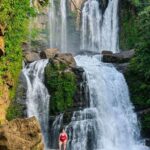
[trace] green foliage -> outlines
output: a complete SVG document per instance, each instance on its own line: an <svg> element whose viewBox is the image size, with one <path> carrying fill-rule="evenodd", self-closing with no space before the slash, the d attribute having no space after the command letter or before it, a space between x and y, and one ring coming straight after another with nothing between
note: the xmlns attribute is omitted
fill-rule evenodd
<svg viewBox="0 0 150 150"><path fill-rule="evenodd" d="M29 28L28 30L29 21L29 17L31 16L35 16L35 12L33 8L30 7L30 1L26 0L22 1L18 0L0 0L0 23L2 26L6 26L4 38L5 42L5 50L6 54L4 56L0 57L0 83L3 84L7 84L5 83L10 81L9 80L13 83L13 87L9 88L9 93L11 101L15 96L15 94L17 83L18 77L20 73L20 71L22 67L22 43L26 41L28 37L29 33L28 34ZM7 119L10 120L21 116L21 112L22 112L21 106L17 105L18 104L14 105L12 101L8 109L7 114ZM8 73L11 76L7 77Z"/></svg>
<svg viewBox="0 0 150 150"><path fill-rule="evenodd" d="M132 0L132 2L131 0L132 4L136 5L136 6L140 5L140 0Z"/></svg>
<svg viewBox="0 0 150 150"><path fill-rule="evenodd" d="M137 15L137 14L135 6L128 2L126 2L122 4L121 14L120 19L121 26L120 33L120 48L124 50L130 49L134 48L137 42L138 38L137 19L136 21Z"/></svg>
<svg viewBox="0 0 150 150"><path fill-rule="evenodd" d="M51 114L54 114L65 111L66 110L71 107L72 107L73 103L73 99L76 89L76 79L74 73L69 71L63 71L68 67L64 64L60 64L58 65L54 64L50 63L52 64L48 64L45 70L45 81L51 96L50 101L50 108Z"/></svg>
<svg viewBox="0 0 150 150"><path fill-rule="evenodd" d="M22 117L23 110L21 109L23 109L21 105L17 104L10 104L10 105L7 111L7 116L6 117L8 121L12 120L13 119Z"/></svg>
<svg viewBox="0 0 150 150"><path fill-rule="evenodd" d="M137 24L136 19L135 21L135 16L133 15L132 17L128 18L130 17L126 17L130 15L129 14L127 11L127 15L126 14L122 25L122 31L120 37L121 38L120 43L121 49L125 49L123 50L129 49L133 49L131 48L135 47L135 45L138 39Z"/></svg>
<svg viewBox="0 0 150 150"><path fill-rule="evenodd" d="M137 42L136 51L136 55L132 60L129 67L129 70L127 74L127 78L129 86L131 93L131 98L133 102L137 107L137 109L141 109L145 108L150 107L150 65L150 39L149 41L150 33L150 7L146 7L143 11L139 13L138 20L137 19L138 27L138 34L139 38Z"/></svg>
<svg viewBox="0 0 150 150"><path fill-rule="evenodd" d="M150 113L142 115L141 120L142 127L141 130L144 137L149 137L150 129Z"/></svg>
<svg viewBox="0 0 150 150"><path fill-rule="evenodd" d="M4 38L5 38L5 47L6 55L0 58L0 80L2 80L6 73L9 72L10 75L11 73L11 77L14 81L15 84L17 80L19 73L21 69L22 61L22 49L21 47L23 42L27 39L28 35L28 26L29 16L34 15L35 15L33 8L30 8L30 3L29 1L25 1L15 0L16 1L10 0L1 0L0 3L0 24L4 25L6 26ZM15 86L12 90L11 88L11 95L14 96Z"/></svg>

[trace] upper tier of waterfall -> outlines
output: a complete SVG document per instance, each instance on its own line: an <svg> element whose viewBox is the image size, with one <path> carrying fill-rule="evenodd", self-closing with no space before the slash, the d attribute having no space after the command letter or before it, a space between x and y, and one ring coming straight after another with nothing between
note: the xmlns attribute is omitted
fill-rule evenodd
<svg viewBox="0 0 150 150"><path fill-rule="evenodd" d="M119 29L118 18L118 0L109 0L108 5L103 14L102 9L101 7L100 9L100 3L96 0L87 0L84 5L83 9L82 10L82 18L81 37L81 49L84 50L96 51L97 52L104 50L112 50L110 51L115 52L119 51L118 34Z"/></svg>
<svg viewBox="0 0 150 150"><path fill-rule="evenodd" d="M56 10L56 2L53 0L51 0L49 8L49 44L50 48L56 48L56 47L61 49L62 52L67 52L67 1L65 0L60 0L59 6L59 10L57 7L58 10Z"/></svg>

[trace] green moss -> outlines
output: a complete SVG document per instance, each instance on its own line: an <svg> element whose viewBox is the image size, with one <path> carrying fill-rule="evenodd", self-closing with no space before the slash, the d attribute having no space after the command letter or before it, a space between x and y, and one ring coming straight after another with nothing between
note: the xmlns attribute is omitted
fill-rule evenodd
<svg viewBox="0 0 150 150"><path fill-rule="evenodd" d="M23 107L21 105L17 104L10 104L10 105L7 111L7 116L6 117L8 121L12 120L13 119L22 117L23 111Z"/></svg>
<svg viewBox="0 0 150 150"><path fill-rule="evenodd" d="M73 103L73 99L76 89L76 78L73 72L70 71L68 72L64 70L68 67L66 65L62 63L63 64L55 64L49 63L46 68L45 71L45 78L46 84L50 93L51 96L50 101L50 113L53 114L54 114L65 111L66 110L71 107L72 107Z"/></svg>

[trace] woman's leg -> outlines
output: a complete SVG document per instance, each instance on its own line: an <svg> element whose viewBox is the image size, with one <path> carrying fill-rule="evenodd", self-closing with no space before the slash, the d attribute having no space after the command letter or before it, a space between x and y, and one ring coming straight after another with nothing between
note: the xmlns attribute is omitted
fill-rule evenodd
<svg viewBox="0 0 150 150"><path fill-rule="evenodd" d="M64 150L66 150L66 148L67 142L64 142L63 146L64 144Z"/></svg>
<svg viewBox="0 0 150 150"><path fill-rule="evenodd" d="M63 143L59 141L59 150L61 150L62 144Z"/></svg>

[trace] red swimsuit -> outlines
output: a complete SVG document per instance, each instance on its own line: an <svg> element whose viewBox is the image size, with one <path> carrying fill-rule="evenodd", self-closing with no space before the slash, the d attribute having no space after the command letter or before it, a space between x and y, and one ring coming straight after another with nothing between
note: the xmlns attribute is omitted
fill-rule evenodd
<svg viewBox="0 0 150 150"><path fill-rule="evenodd" d="M62 143L66 141L67 139L67 138L66 134L61 134L59 138L59 139Z"/></svg>

